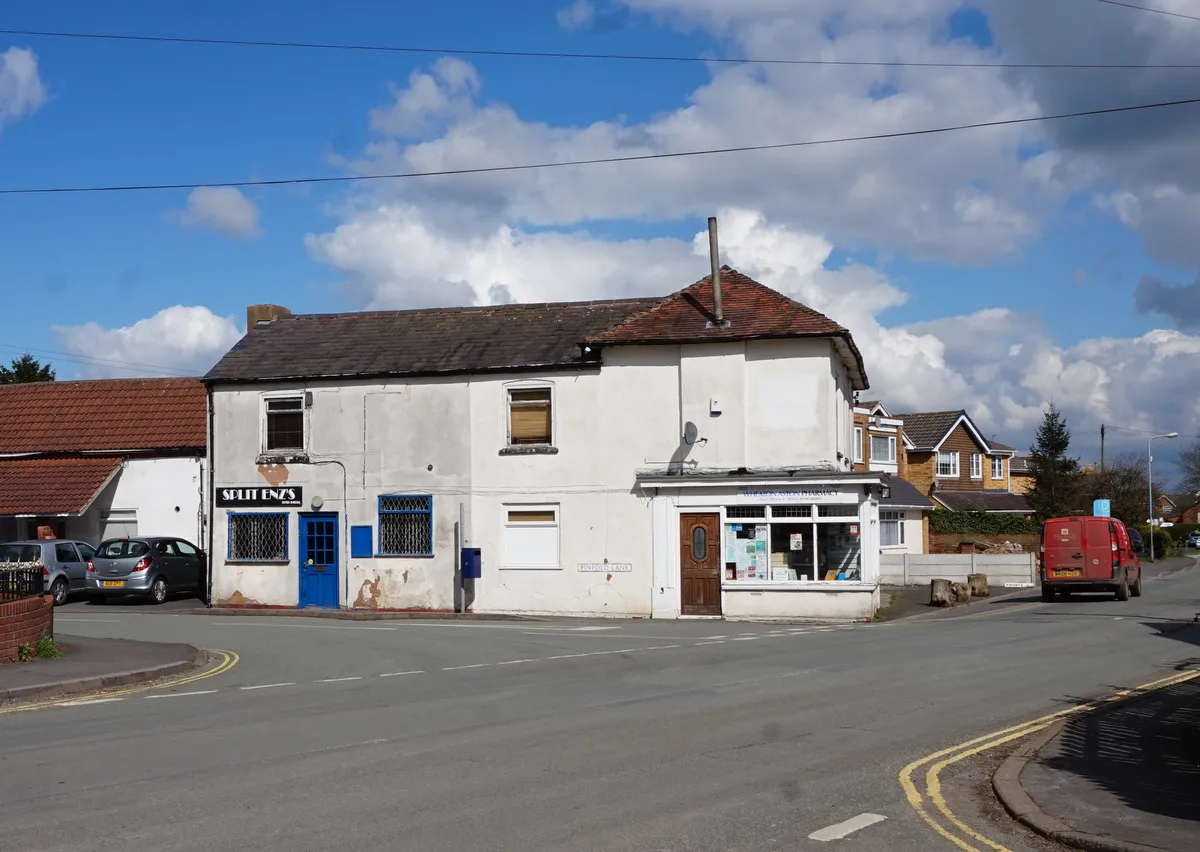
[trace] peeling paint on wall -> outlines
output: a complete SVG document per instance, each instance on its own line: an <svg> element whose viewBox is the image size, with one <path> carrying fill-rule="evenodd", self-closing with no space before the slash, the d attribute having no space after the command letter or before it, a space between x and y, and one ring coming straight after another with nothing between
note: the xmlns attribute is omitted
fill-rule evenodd
<svg viewBox="0 0 1200 852"><path fill-rule="evenodd" d="M239 590L235 590L229 598L217 601L218 606L242 607L251 606L262 606L258 601L245 597Z"/></svg>
<svg viewBox="0 0 1200 852"><path fill-rule="evenodd" d="M373 580L369 579L364 581L361 586L354 605L355 608L379 609L379 605L381 578L377 575Z"/></svg>
<svg viewBox="0 0 1200 852"><path fill-rule="evenodd" d="M289 471L286 465L280 464L259 464L257 467L258 472L263 478L267 482L274 487L278 487L287 483L289 479Z"/></svg>

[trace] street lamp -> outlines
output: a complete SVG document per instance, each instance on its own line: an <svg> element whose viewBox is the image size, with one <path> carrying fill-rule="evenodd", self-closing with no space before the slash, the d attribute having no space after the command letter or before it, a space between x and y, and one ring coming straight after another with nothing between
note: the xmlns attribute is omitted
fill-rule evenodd
<svg viewBox="0 0 1200 852"><path fill-rule="evenodd" d="M1149 536L1150 540L1149 545L1151 562L1155 562L1154 543L1154 526L1153 522L1155 517L1153 495L1152 462L1152 441L1158 438L1173 439L1178 437L1180 433L1174 432L1171 432L1160 435L1153 436L1148 439L1148 470L1149 516Z"/></svg>

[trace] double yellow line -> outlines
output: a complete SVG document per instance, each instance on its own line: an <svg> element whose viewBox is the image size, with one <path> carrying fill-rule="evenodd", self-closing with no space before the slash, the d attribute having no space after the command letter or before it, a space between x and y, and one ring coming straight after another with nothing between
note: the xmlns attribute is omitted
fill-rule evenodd
<svg viewBox="0 0 1200 852"><path fill-rule="evenodd" d="M68 696L60 696L52 699L4 708L0 708L0 715L5 715L47 708L67 702L114 698L151 691L175 688L221 675L231 670L238 664L240 657L235 652L212 649L208 649L209 653L221 658L215 666L196 673L129 687L93 693Z"/></svg>
<svg viewBox="0 0 1200 852"><path fill-rule="evenodd" d="M909 803L922 819L940 835L966 852L984 852L989 849L999 852L1013 852L1006 847L988 838L969 826L951 810L943 795L940 774L946 767L994 748L1028 736L1044 729L1061 719L1089 711L1109 703L1135 695L1159 690L1200 677L1200 670L1188 670L1159 680L1117 692L1104 698L1081 704L970 740L952 747L940 750L907 765L899 774L899 781ZM924 792L920 788L920 778L913 780L923 768Z"/></svg>

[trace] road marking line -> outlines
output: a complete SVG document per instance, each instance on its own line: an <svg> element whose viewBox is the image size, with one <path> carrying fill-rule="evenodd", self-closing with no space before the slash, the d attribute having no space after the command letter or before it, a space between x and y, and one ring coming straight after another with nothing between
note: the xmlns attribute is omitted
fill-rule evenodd
<svg viewBox="0 0 1200 852"><path fill-rule="evenodd" d="M323 679L315 681L317 683L333 683L355 681L364 679L362 676L352 676L350 677L346 677Z"/></svg>
<svg viewBox="0 0 1200 852"><path fill-rule="evenodd" d="M121 620L111 619L100 619L78 618L56 618L56 622L71 623L109 623L114 624L121 623Z"/></svg>
<svg viewBox="0 0 1200 852"><path fill-rule="evenodd" d="M715 640L726 639L729 637L726 635L711 635L713 636L702 637L703 639L710 640Z"/></svg>
<svg viewBox="0 0 1200 852"><path fill-rule="evenodd" d="M215 689L204 690L175 693L169 693L154 695L144 696L144 700L149 700L192 696L213 694L219 691Z"/></svg>
<svg viewBox="0 0 1200 852"><path fill-rule="evenodd" d="M681 645L675 644L676 645L653 646L642 649L642 650L647 651L659 650L672 649L676 649L681 647Z"/></svg>
<svg viewBox="0 0 1200 852"><path fill-rule="evenodd" d="M292 686L296 685L295 682L284 682L282 683L277 683L261 685L243 686L238 688L241 690L246 691L275 688Z"/></svg>
<svg viewBox="0 0 1200 852"><path fill-rule="evenodd" d="M233 619L215 621L217 625L234 626L280 628L324 629L331 630L386 631L390 632L397 631L398 627L347 625L336 625L301 623L278 623L278 621L250 621L245 618L231 618Z"/></svg>
<svg viewBox="0 0 1200 852"><path fill-rule="evenodd" d="M823 828L808 835L809 839L821 842L828 842L834 840L840 840L853 833L888 819L884 816L870 813L863 813L843 822Z"/></svg>
<svg viewBox="0 0 1200 852"><path fill-rule="evenodd" d="M556 660L563 659L578 658L588 656L588 653L577 653L573 654L558 655L552 656L545 658L548 660Z"/></svg>
<svg viewBox="0 0 1200 852"><path fill-rule="evenodd" d="M88 699L62 702L57 702L54 706L63 707L87 706L89 705L109 703L123 701L124 699L120 697L110 698Z"/></svg>
<svg viewBox="0 0 1200 852"><path fill-rule="evenodd" d="M489 663L481 663L479 664L475 664L447 667L443 667L441 671L452 671L487 667L493 664Z"/></svg>
<svg viewBox="0 0 1200 852"><path fill-rule="evenodd" d="M899 776L900 784L910 805L926 823L940 835L966 852L984 852L980 848L954 834L934 817L925 806L925 800L912 777L914 772L924 766L931 764L925 775L927 797L949 822L962 833L973 840L1000 852L1013 852L973 830L952 812L941 791L940 772L948 766L1003 744L1017 740L1044 729L1057 720L1097 708L1133 694L1152 692L1177 684L1200 678L1200 670L1188 670L1149 683L1118 691L1106 697L1077 705L943 749L911 763L902 770Z"/></svg>
<svg viewBox="0 0 1200 852"><path fill-rule="evenodd" d="M538 660L534 659L519 659L517 660L513 660L496 663L496 665L513 665L518 664L538 662Z"/></svg>
<svg viewBox="0 0 1200 852"><path fill-rule="evenodd" d="M240 657L234 652L211 649L206 649L211 653L222 657L221 662L211 669L163 682L143 684L112 691L96 691L109 698L165 689L173 688L226 673L238 664ZM49 700L10 707L0 708L0 715L43 709L58 705L60 702L56 699Z"/></svg>
<svg viewBox="0 0 1200 852"><path fill-rule="evenodd" d="M734 638L729 641L753 641L762 637L755 635L743 635L743 636Z"/></svg>
<svg viewBox="0 0 1200 852"><path fill-rule="evenodd" d="M410 670L412 671L407 671L388 673L380 674L379 677L396 677L408 675L423 674L425 670Z"/></svg>
<svg viewBox="0 0 1200 852"><path fill-rule="evenodd" d="M695 646L713 645L720 644L724 644L725 640L717 640L696 642Z"/></svg>

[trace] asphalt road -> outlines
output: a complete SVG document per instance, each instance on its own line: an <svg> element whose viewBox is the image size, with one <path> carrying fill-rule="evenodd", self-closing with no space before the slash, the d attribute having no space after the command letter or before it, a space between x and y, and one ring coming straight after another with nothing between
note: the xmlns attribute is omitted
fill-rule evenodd
<svg viewBox="0 0 1200 852"><path fill-rule="evenodd" d="M58 612L59 633L187 642L240 654L236 668L212 679L112 700L0 716L0 824L5 852L44 850L282 850L480 850L641 852L821 849L926 851L956 848L933 832L907 802L896 777L906 764L931 752L1113 690L1164 676L1200 653L1196 646L1157 634L1160 626L1189 620L1200 608L1200 571L1190 559L1158 567L1142 598L1122 603L1089 596L1047 604L1026 593L969 612L834 629L707 622L369 622L193 615L183 610L72 606ZM1042 849L979 796L987 767L962 764L947 771L945 797L963 818L1013 852Z"/></svg>

